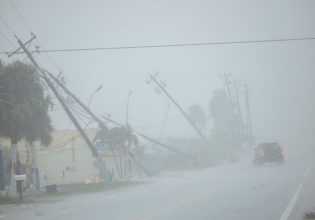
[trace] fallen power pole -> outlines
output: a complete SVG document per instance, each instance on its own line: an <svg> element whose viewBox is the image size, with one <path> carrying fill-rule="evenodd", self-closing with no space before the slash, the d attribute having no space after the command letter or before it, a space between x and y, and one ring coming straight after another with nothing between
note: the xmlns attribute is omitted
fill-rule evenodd
<svg viewBox="0 0 315 220"><path fill-rule="evenodd" d="M57 78L51 73L47 71L46 71L49 76L69 95L71 97L91 116L95 121L104 127L106 127L106 126L103 120L102 120L97 116L77 97L66 87L60 82L58 78ZM174 152L180 155L190 159L190 160L194 160L190 155L186 154L175 149L160 142L141 133L136 131L133 131L142 137L143 138L161 146L162 147ZM120 127L124 127L124 125L114 121L111 119L107 117L103 117L105 120L115 125Z"/></svg>
<svg viewBox="0 0 315 220"><path fill-rule="evenodd" d="M14 53L16 53L21 49L25 52L27 56L34 65L42 74L41 76L45 81L49 87L51 89L66 112L66 113L84 139L91 151L93 156L98 159L99 157L98 151L95 148L93 144L79 123L71 111L68 107L64 100L60 95L56 89L53 84L47 76L45 71L41 68L28 50L25 45L26 45L31 42L31 40L35 39L35 36L33 35L32 39L27 42L28 43L23 44L20 39L16 36L17 41L20 46ZM11 57L14 54L10 54Z"/></svg>
<svg viewBox="0 0 315 220"><path fill-rule="evenodd" d="M133 130L134 132L143 138L149 141L161 146L162 147L178 154L182 156L188 158L186 159L194 160L194 158L190 155L177 150L174 148L160 142L140 132ZM123 125L117 122L116 122L111 119L107 117L101 117L107 121L120 127L124 127Z"/></svg>
<svg viewBox="0 0 315 220"><path fill-rule="evenodd" d="M235 99L237 111L239 123L240 124L239 126L239 130L240 134L244 137L244 131L243 122L243 118L240 104L239 95L239 91L238 87L237 82L238 81L234 80L235 97Z"/></svg>
<svg viewBox="0 0 315 220"><path fill-rule="evenodd" d="M100 119L91 111L89 107L82 103L80 99L75 96L65 85L60 82L58 78L53 75L53 74L46 70L45 71L59 86L79 104L94 120L100 124L106 127L106 126L101 119Z"/></svg>
<svg viewBox="0 0 315 220"><path fill-rule="evenodd" d="M252 123L250 107L249 98L248 84L246 82L245 87L245 91L246 107L246 117L247 133L248 137L249 135L250 141L251 143L254 140L252 128Z"/></svg>
<svg viewBox="0 0 315 220"><path fill-rule="evenodd" d="M161 84L154 76L150 75L151 80L155 83L162 92L171 100L184 116L197 133L204 141L211 150L212 147L209 141L208 140L200 130L192 121L183 109L176 101L166 90Z"/></svg>
<svg viewBox="0 0 315 220"><path fill-rule="evenodd" d="M91 111L86 105L82 103L80 99L75 96L69 89L60 82L58 78L48 71L41 68L35 60L30 52L26 49L25 45L31 42L31 41L37 37L33 35L32 39L27 42L28 43L23 44L17 36L15 36L20 46L14 53L17 53L22 48L26 54L31 61L42 74L43 79L44 79L50 88L56 96L58 100L61 104L69 117L81 134L88 145L94 157L99 158L99 155L93 144L84 131L78 122L75 117L66 104L50 80L47 75L52 79L69 95L91 116L94 120L105 128L107 128L103 120L102 120ZM137 133L142 137L163 147L169 150L179 154L193 160L193 159L190 155L183 153L156 140L138 132ZM116 126L124 127L123 125L112 120L108 118L104 118L113 124L118 125ZM14 54L10 54L11 57Z"/></svg>
<svg viewBox="0 0 315 220"><path fill-rule="evenodd" d="M234 105L237 106L237 101L239 100L234 100L231 90L230 85L233 82L229 80L228 77L231 74L227 75L225 72L223 76L225 82L226 92L227 92L228 100L229 103L233 109L232 114L233 122L233 126L234 132L237 134L241 134L240 129L237 122L237 116L235 114L234 109Z"/></svg>
<svg viewBox="0 0 315 220"><path fill-rule="evenodd" d="M195 159L191 156L182 152L168 146L156 140L138 132L135 132L143 138L148 140L167 149L176 153L182 156L186 157L186 158L191 160L194 161Z"/></svg>
<svg viewBox="0 0 315 220"><path fill-rule="evenodd" d="M26 45L30 44L37 36L33 35L30 40L23 44L19 38L15 36L20 47L7 56L12 56L20 50L22 49L30 60L38 70L42 73L41 77L43 78L58 100L66 112L66 113L84 139L91 151L93 156L97 159L100 160L99 154L94 145L86 134L84 130L79 123L71 111L68 107L64 100L48 77L49 76L54 81L83 108L87 113L91 115L94 120L100 124L103 128L107 129L105 123L98 117L85 105L67 88L51 73L41 68L26 47ZM161 146L187 157L192 158L190 156L178 151L142 134L138 134L148 140L153 141ZM130 156L140 168L144 170L147 175L152 175L152 173L147 169L136 159L134 155L130 152ZM107 120L118 126L123 127L125 126L111 120Z"/></svg>

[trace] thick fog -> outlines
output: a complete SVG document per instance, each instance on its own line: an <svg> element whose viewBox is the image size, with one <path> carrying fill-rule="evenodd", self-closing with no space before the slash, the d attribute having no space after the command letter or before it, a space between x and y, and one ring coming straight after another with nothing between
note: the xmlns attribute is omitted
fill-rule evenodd
<svg viewBox="0 0 315 220"><path fill-rule="evenodd" d="M130 122L135 128L163 121L168 103L165 95L154 93L154 85L145 85L149 74L159 73L161 79L167 82L167 89L185 109L194 104L199 104L208 115L208 104L215 90L223 87L223 79L219 77L224 73L232 74L233 78L251 84L250 99L255 135L260 139L280 140L288 144L292 138L300 141L308 139L314 134L314 90L313 85L315 81L314 41L266 43L165 48L133 49L81 52L58 52L49 54L58 65L58 70L46 56L38 57L41 65L57 74L62 70L68 86L82 100L87 103L91 95L100 84L105 86L93 99L91 108L101 114L109 113L117 121L124 122L128 92L132 90L130 101ZM15 1L30 27L37 36L44 49L54 49L168 44L268 39L305 37L314 36L315 6L313 1L304 1L300 2L264 1L259 3L250 1L235 2L231 1L195 1L191 2L173 1L139 1L135 2L121 1L45 1ZM21 39L26 40L31 36L17 15L10 1L2 0L0 11L14 31ZM192 136L192 130L179 112L171 103L169 120L164 134ZM67 120L63 112L53 113L55 128L66 129L71 123ZM11 52L14 47L1 38L1 47ZM160 127L153 127L146 131L156 137L160 132ZM5 27L1 22L1 30L5 32ZM10 36L11 42L16 41Z"/></svg>
<svg viewBox="0 0 315 220"><path fill-rule="evenodd" d="M1 130L0 149L0 218L13 219L131 219L138 220L161 219L181 220L190 219L262 219L299 219L308 211L314 209L315 161L313 157L315 134L315 0L268 0L262 1L236 0L163 0L159 1L143 0L56 0L52 1L34 0L0 0L0 62L1 76L10 76L9 65L15 60L29 62L25 53L20 53L10 58L3 52L13 52L19 46L13 34L25 42L31 38L30 31L37 36L29 47L30 50L39 49L40 53L32 53L40 66L48 70L64 82L67 88L87 106L80 109L70 96L58 86L54 95L43 80L43 85L55 104L49 113L54 129L50 146L45 148L29 137L33 137L24 124L16 129L23 127L24 139L11 145L12 136L2 133L16 121L10 120ZM58 91L66 104L81 124L82 131L72 123L56 98ZM50 138L50 126L45 135L38 127L30 104L26 109L29 124L36 124L34 133ZM17 197L16 191L20 193L22 205L2 206L3 200L12 195ZM20 102L12 98L16 103L7 103L0 113L0 119L6 118L7 109L18 109ZM247 87L253 133L252 137L246 118L246 91ZM89 108L96 116L109 118L124 126L117 126L106 122L106 127L89 112ZM152 80L151 75L157 78L167 92L162 92ZM14 80L1 81L0 89ZM23 204L21 195L24 189L27 203ZM45 101L46 126L49 120ZM231 97L225 79L233 91ZM7 88L16 88L12 82ZM14 116L19 119L21 111ZM27 106L27 100L20 108ZM22 165L26 170L20 172ZM95 158L90 155L91 149Z"/></svg>
<svg viewBox="0 0 315 220"><path fill-rule="evenodd" d="M39 64L57 74L61 69L68 86L83 102L88 103L92 94L99 85L103 85L103 89L94 95L90 108L102 115L111 114L112 119L124 123L126 116L126 105L129 91L133 91L129 103L129 121L133 127L142 129L148 125L164 121L169 103L170 111L164 135L183 136L195 136L195 134L178 110L171 104L163 94L157 94L153 85L147 85L148 75L158 72L161 79L167 83L167 89L185 109L194 104L199 104L209 117L208 105L214 91L223 87L222 73L232 74L232 78L251 84L250 97L254 132L259 141L276 140L286 145L296 145L300 143L313 141L315 99L314 95L315 69L315 41L300 41L184 47L112 50L50 53L58 68L44 55L38 56ZM264 1L259 2L247 1L131 1L31 1L15 1L29 27L36 35L43 49L59 49L148 45L253 40L308 37L314 36L315 6L314 1ZM1 0L0 12L12 29L21 39L26 40L30 37L29 32L15 12L10 0ZM52 112L55 129L66 129L73 126L62 111ZM144 130L148 135L159 136L162 126L152 126ZM11 45L1 37L1 48L12 52L17 44ZM6 32L5 25L1 23L1 32ZM14 38L6 33L12 42L16 42ZM2 59L7 60L3 54Z"/></svg>

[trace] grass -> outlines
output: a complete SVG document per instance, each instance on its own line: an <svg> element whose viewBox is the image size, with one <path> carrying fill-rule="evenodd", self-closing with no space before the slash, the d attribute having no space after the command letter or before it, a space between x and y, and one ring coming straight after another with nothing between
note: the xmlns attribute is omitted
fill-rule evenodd
<svg viewBox="0 0 315 220"><path fill-rule="evenodd" d="M15 204L17 204L19 200L17 198L6 196L1 196L0 199L0 205Z"/></svg>
<svg viewBox="0 0 315 220"><path fill-rule="evenodd" d="M22 201L19 200L19 196L18 195L12 196L4 195L6 196L0 196L0 206L14 204L28 203L32 202L31 200L27 199L26 199Z"/></svg>
<svg viewBox="0 0 315 220"><path fill-rule="evenodd" d="M80 183L64 185L57 185L57 192L53 193L54 192L44 192L43 188L43 192L32 194L23 194L23 201L20 201L18 195L12 196L7 195L1 196L0 194L0 205L19 204L31 203L35 202L48 201L52 201L59 200L55 197L61 196L72 195L86 193L90 193L107 191L116 190L129 187L137 186L146 183L142 182L105 182L97 184L95 183L88 184Z"/></svg>
<svg viewBox="0 0 315 220"><path fill-rule="evenodd" d="M80 183L64 185L57 185L57 192L53 193L45 192L38 194L38 196L55 195L68 195L86 193L90 193L97 192L114 190L124 188L140 185L145 183L141 182L103 182L101 183L94 183L88 184Z"/></svg>

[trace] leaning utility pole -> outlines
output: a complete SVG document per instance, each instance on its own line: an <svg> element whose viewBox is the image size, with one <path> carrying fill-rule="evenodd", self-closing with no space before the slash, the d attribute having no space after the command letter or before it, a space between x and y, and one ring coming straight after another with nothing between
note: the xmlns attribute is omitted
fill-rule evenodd
<svg viewBox="0 0 315 220"><path fill-rule="evenodd" d="M243 119L242 113L240 105L239 94L239 90L237 85L237 81L235 79L234 81L235 97L236 95L235 99L237 110L238 117L239 123L239 131L242 136L244 136Z"/></svg>
<svg viewBox="0 0 315 220"><path fill-rule="evenodd" d="M180 155L190 160L194 161L194 158L188 154L182 152L177 150L176 149L171 147L156 140L138 131L134 130L132 131L137 134L143 138L162 147ZM105 120L115 125L121 127L125 127L122 124L114 121L108 117L101 117ZM104 124L106 124L103 121L101 122Z"/></svg>
<svg viewBox="0 0 315 220"><path fill-rule="evenodd" d="M47 71L46 71L53 80L69 95L90 115L93 119L101 125L106 128L106 125L103 120L102 120L97 116L87 107L69 90L51 73ZM163 147L169 150L179 154L185 157L191 159L189 160L194 160L190 155L183 153L175 149L149 137L139 132L135 131L133 131L145 139L150 141ZM124 127L124 125L120 123L116 122L111 119L107 117L103 117L105 120L115 125L120 127Z"/></svg>
<svg viewBox="0 0 315 220"><path fill-rule="evenodd" d="M91 151L93 156L98 159L99 157L98 151L97 151L89 138L71 111L68 107L64 100L60 95L56 89L53 84L47 76L46 72L41 68L35 60L32 55L25 46L25 45L29 43L30 41L24 44L21 41L17 36L15 36L20 47L14 53L18 52L21 49L25 52L27 56L34 65L42 74L41 76L45 81L49 87L53 92L62 106L68 116L82 136L87 144ZM36 38L34 34L32 38L32 40Z"/></svg>
<svg viewBox="0 0 315 220"><path fill-rule="evenodd" d="M246 108L246 121L247 129L247 133L250 139L250 141L253 141L253 137L252 124L251 114L250 110L249 97L248 85L249 84L245 83L245 92Z"/></svg>
<svg viewBox="0 0 315 220"><path fill-rule="evenodd" d="M53 75L53 74L46 70L41 69L32 56L27 50L24 43L24 45L16 36L21 47L24 51L29 56L31 60L36 66L44 75L48 81L52 84L49 80L46 74L53 79L55 83L59 86L71 97L93 118L97 123L105 128L107 128L105 122L102 120L91 111L87 106L82 103L80 99L75 96L71 91L60 82L58 78ZM139 132L135 131L136 133L145 139L146 139L159 145L169 150L179 154L191 160L195 160L190 155L186 154L175 149L151 138ZM87 143L91 143L89 146L93 154L97 153L97 159L98 157L98 153L94 147L90 141L85 138L83 139L85 139ZM125 127L123 125L110 119L110 118L106 117L105 120L108 121L113 124L121 127ZM20 48L15 51L15 53L18 52ZM70 111L66 105L66 107L72 115ZM83 131L84 134L83 137L85 136L87 137ZM79 127L81 126L77 123ZM73 118L75 119L73 115L72 114ZM30 41L26 42L29 43ZM32 37L35 38L35 36ZM23 49L22 46L24 47ZM77 129L80 131L78 128ZM92 146L91 148L90 145Z"/></svg>
<svg viewBox="0 0 315 220"><path fill-rule="evenodd" d="M232 106L230 106L232 109L232 116L233 122L232 124L234 132L238 135L241 134L240 130L238 125L237 118L234 108L236 106L237 108L237 104L238 100L234 100L231 90L230 83L232 83L233 82L228 80L228 76L225 72L223 76L225 83L224 82L226 89L228 97L229 104Z"/></svg>
<svg viewBox="0 0 315 220"><path fill-rule="evenodd" d="M78 98L68 89L60 82L58 78L57 78L51 73L46 70L47 73L60 87L71 97L91 116L97 123L105 128L107 128L106 125L103 120L102 120L97 116L86 106L81 102L79 98ZM145 139L155 143L169 150L179 154L185 157L191 159L189 160L194 160L190 155L183 153L173 148L151 138L139 132L135 131L133 132L135 132L139 135ZM111 119L107 117L103 117L105 120L115 125L120 127L124 127L124 125L114 121Z"/></svg>
<svg viewBox="0 0 315 220"><path fill-rule="evenodd" d="M154 76L150 75L151 80L155 83L162 92L171 100L184 116L186 118L190 125L191 125L201 138L202 138L209 148L213 148L212 147L208 140L203 134L200 130L192 121L183 109L176 101L166 90L161 84Z"/></svg>
<svg viewBox="0 0 315 220"><path fill-rule="evenodd" d="M230 104L233 104L233 101L231 93L230 84L229 79L228 81L228 76L225 72L223 76L224 77L226 89L227 89L227 93Z"/></svg>

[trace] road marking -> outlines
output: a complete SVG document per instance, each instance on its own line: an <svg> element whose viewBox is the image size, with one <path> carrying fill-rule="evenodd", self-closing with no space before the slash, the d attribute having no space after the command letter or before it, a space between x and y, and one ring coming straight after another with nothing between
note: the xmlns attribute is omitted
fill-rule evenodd
<svg viewBox="0 0 315 220"><path fill-rule="evenodd" d="M294 207L298 197L302 189L303 185L304 184L299 184L297 189L292 198L291 199L290 203L288 205L282 215L281 214L280 220L287 220L289 217L291 212Z"/></svg>

